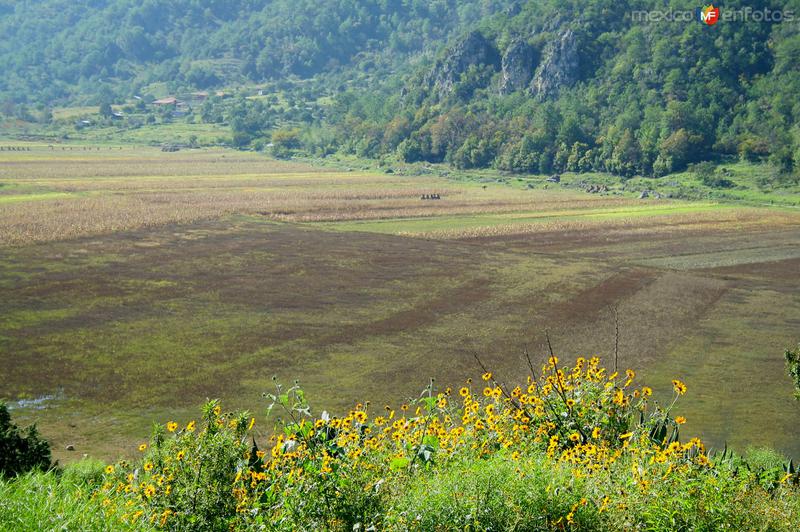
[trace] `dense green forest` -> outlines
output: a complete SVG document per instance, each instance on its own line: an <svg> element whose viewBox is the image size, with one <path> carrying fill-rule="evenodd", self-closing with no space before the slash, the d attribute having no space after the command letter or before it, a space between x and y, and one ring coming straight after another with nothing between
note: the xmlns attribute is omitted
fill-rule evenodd
<svg viewBox="0 0 800 532"><path fill-rule="evenodd" d="M654 8L661 2L530 2L515 15L506 13L484 20L476 30L445 48L433 65L407 80L403 90L388 97L378 109L373 94L356 95L334 122L344 124L342 140L353 139L353 149L369 156L396 150L404 160L447 161L463 168L490 166L513 171L540 173L598 170L624 175L662 175L685 168L689 163L729 156L754 160L769 159L787 173L800 164L800 100L800 35L797 22L777 24L751 21L721 22L713 26L698 23L632 21L632 10ZM671 2L678 8L691 9L689 2Z"/></svg>
<svg viewBox="0 0 800 532"><path fill-rule="evenodd" d="M708 25L698 21L646 21L634 13L651 10L693 11L700 6L690 1L454 1L386 0L321 2L273 0L196 0L96 1L29 0L0 3L0 96L5 114L67 103L121 103L161 82L172 91L213 88L239 89L268 82L291 95L289 114L274 101L238 99L205 104L199 120L231 124L234 145L262 147L272 139L278 156L299 149L321 156L337 150L372 158L396 157L405 161L448 162L460 168L489 167L516 172L605 171L624 176L662 176L701 161L736 158L770 162L790 179L800 164L800 2L728 2L721 9L730 13L745 8L797 13L795 19L761 20L752 16ZM326 101L320 110L308 103Z"/></svg>
<svg viewBox="0 0 800 532"><path fill-rule="evenodd" d="M379 69L389 67L429 44L446 39L452 30L469 25L492 13L493 2L442 0L350 0L317 2L309 0L107 0L3 0L0 5L0 66L5 74L0 82L0 95L17 102L91 101L101 97L132 96L152 82L167 82L173 89L190 86L202 88L293 76L306 77L343 68Z"/></svg>

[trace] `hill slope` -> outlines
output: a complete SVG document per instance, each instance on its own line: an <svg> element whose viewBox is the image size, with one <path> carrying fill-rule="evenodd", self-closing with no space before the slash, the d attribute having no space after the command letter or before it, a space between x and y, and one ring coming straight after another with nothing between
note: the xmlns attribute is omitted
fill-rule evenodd
<svg viewBox="0 0 800 532"><path fill-rule="evenodd" d="M5 74L0 82L0 95L17 102L47 102L131 95L151 82L166 82L175 87L208 87L259 81L292 75L306 77L343 68L359 68L359 62L369 63L366 68L375 68L382 62L394 63L448 36L453 29L478 20L495 9L478 1L439 0L434 2L382 0L324 2L276 0L97 0L76 2L61 0L0 1L0 66Z"/></svg>
<svg viewBox="0 0 800 532"><path fill-rule="evenodd" d="M800 90L800 35L797 22L771 23L754 20L723 20L711 27L693 19L685 22L642 20L635 14L637 10L656 10L661 2L530 2L516 11L498 14L479 23L472 31L446 47L435 62L406 81L403 90L386 96L383 115L350 112L346 120L348 135L358 130L373 155L395 151L406 161L446 161L463 168L490 166L511 171L539 173L597 170L623 175L665 175L702 160L736 157L753 161L767 158L786 173L800 165L800 103L796 97ZM675 11L683 10L693 15L691 2L673 2ZM745 4L735 2L724 7L733 17ZM777 5L760 1L753 9L778 9Z"/></svg>
<svg viewBox="0 0 800 532"><path fill-rule="evenodd" d="M302 112L307 79L318 89L311 99L327 97L328 109L312 116L299 112L272 121L272 110L246 101L217 112L205 109L201 119L232 123L236 146L268 138L275 124L295 123L305 130L302 145L309 152L345 151L366 157L396 156L406 161L448 162L462 168L485 167L532 173L603 171L625 176L659 176L685 169L690 163L721 159L768 160L787 177L800 165L800 28L800 2L731 2L723 7L717 25L698 21L692 1L593 1L498 2L441 0L434 2L387 0L324 2L276 0L174 0L65 2L61 0L0 2L0 69L0 94L5 114L14 114L17 103L36 103L41 107L66 102L97 103L124 100L159 85L171 92L217 87L240 88L271 81L273 87L299 94L294 105ZM681 20L666 20L668 14L684 15Z"/></svg>

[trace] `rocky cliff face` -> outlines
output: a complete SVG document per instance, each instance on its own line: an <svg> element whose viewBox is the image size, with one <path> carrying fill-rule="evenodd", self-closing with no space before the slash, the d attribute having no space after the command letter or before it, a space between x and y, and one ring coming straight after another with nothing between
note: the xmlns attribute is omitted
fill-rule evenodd
<svg viewBox="0 0 800 532"><path fill-rule="evenodd" d="M496 71L500 65L500 56L494 46L480 33L476 31L469 34L454 45L442 60L438 62L428 77L428 83L438 95L444 95L452 93L462 74L468 70L470 66L488 65Z"/></svg>
<svg viewBox="0 0 800 532"><path fill-rule="evenodd" d="M463 74L469 70L471 66L487 66L494 71L501 70L500 93L507 94L527 88L530 94L540 100L556 97L561 88L574 85L579 80L579 66L578 43L574 33L570 28L559 33L557 38L546 46L540 63L538 50L523 40L514 41L503 54L501 58L493 43L488 40L479 32L471 32L453 45L424 78L424 83L436 97L441 98L453 93Z"/></svg>
<svg viewBox="0 0 800 532"><path fill-rule="evenodd" d="M573 85L578 81L579 73L579 60L577 40L572 29L568 29L559 34L558 38L547 46L543 54L543 58L530 84L530 93L538 99L544 99L555 97L562 87L568 87Z"/></svg>
<svg viewBox="0 0 800 532"><path fill-rule="evenodd" d="M508 48L503 55L501 64L502 74L500 89L500 94L508 94L526 88L531 80L538 60L538 55L536 49L524 41L515 41Z"/></svg>

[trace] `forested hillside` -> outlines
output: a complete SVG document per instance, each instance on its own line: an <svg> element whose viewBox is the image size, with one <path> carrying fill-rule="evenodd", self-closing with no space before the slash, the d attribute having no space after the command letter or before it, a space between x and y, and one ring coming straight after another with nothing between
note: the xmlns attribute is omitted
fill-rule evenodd
<svg viewBox="0 0 800 532"><path fill-rule="evenodd" d="M67 99L91 101L93 97L130 96L151 82L168 82L173 88L222 86L235 82L259 81L293 75L306 77L347 67L376 68L382 61L393 65L412 53L448 37L452 30L478 21L504 2L437 0L348 0L319 2L311 0L1 0L0 11L0 67L4 74L0 82L0 93L4 98L25 102L49 102Z"/></svg>
<svg viewBox="0 0 800 532"><path fill-rule="evenodd" d="M701 161L731 158L770 162L787 177L800 167L800 2L727 2L721 10L730 14L740 9L783 11L781 22L751 16L708 25L696 20L647 20L635 15L637 11L667 10L692 12L700 6L690 1L580 1L384 0L324 2L276 0L196 0L96 1L30 0L0 3L0 97L7 115L24 103L45 107L67 103L121 103L159 83L172 91L214 88L238 89L262 82L287 83L290 91L304 80L314 81L313 99L327 97L323 112L278 115L262 101L241 101L213 110L207 105L201 119L232 124L235 146L264 146L275 128L300 128L299 141L292 137L288 145L320 156L338 150L364 157L397 157L405 161L448 162L460 168L486 167L530 173L605 171L624 176L662 176ZM309 98L301 95L294 104L301 112Z"/></svg>
<svg viewBox="0 0 800 532"><path fill-rule="evenodd" d="M663 2L600 2L530 2L516 12L502 14L486 20L443 50L434 64L405 82L404 89L386 100L384 113L361 111L370 105L351 105L341 121L349 138L358 130L359 145L367 155L396 151L405 160L447 161L463 168L490 166L506 170L537 173L598 170L623 175L662 175L685 168L689 163L729 156L753 160L769 159L786 173L800 166L800 74L800 35L797 22L721 21L712 27L699 22L633 21L632 11L663 7ZM694 9L692 2L669 2L677 9ZM785 7L800 13L798 2L787 2ZM733 10L745 2L731 2L723 8ZM778 10L778 4L757 2L760 6ZM369 102L375 97L367 93L362 98Z"/></svg>

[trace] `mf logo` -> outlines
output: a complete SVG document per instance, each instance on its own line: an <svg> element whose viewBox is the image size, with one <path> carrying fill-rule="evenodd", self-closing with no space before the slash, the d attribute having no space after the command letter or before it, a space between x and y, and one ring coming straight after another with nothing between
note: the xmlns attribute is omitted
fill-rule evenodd
<svg viewBox="0 0 800 532"><path fill-rule="evenodd" d="M698 20L702 23L711 26L718 22L720 13L720 9L712 4L696 10L697 12Z"/></svg>

